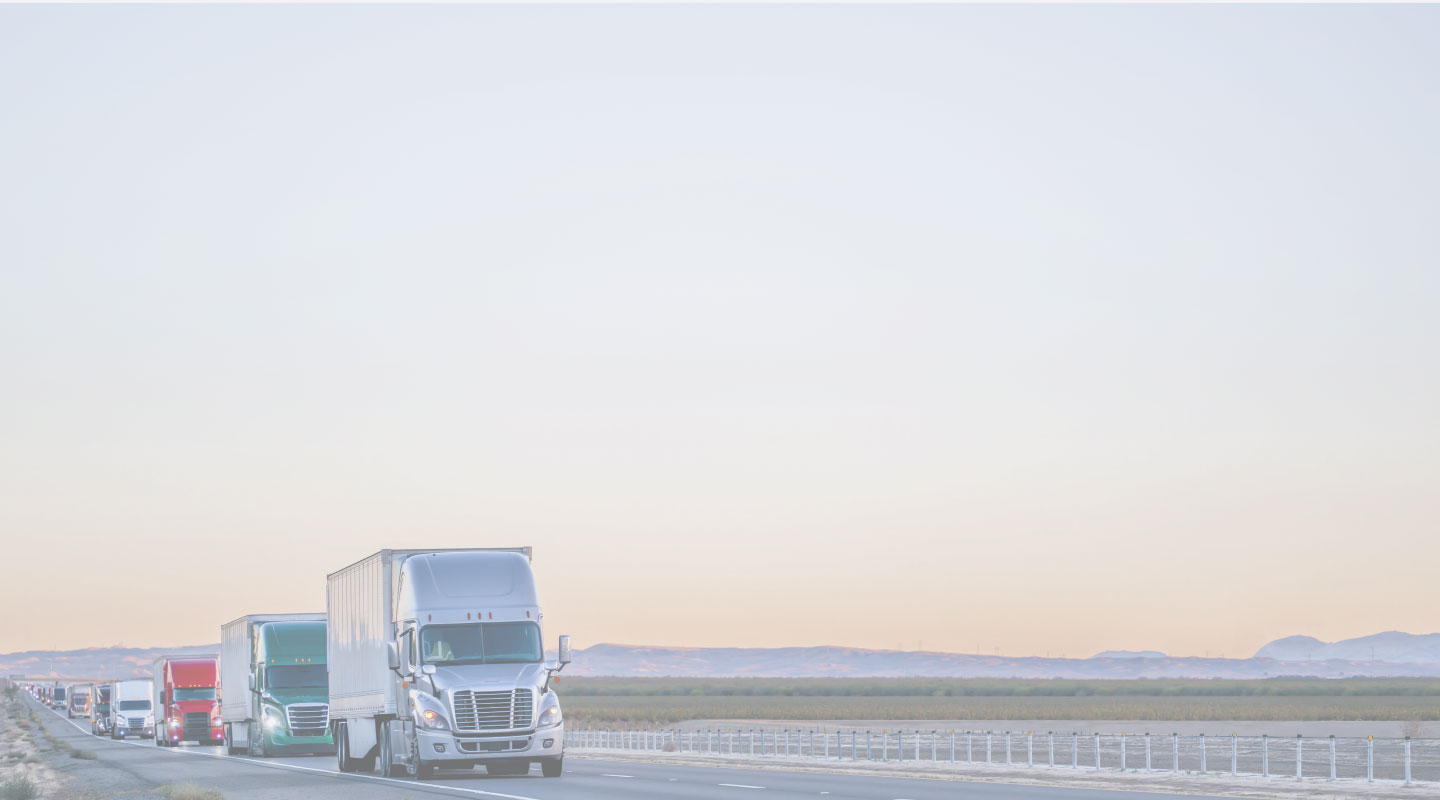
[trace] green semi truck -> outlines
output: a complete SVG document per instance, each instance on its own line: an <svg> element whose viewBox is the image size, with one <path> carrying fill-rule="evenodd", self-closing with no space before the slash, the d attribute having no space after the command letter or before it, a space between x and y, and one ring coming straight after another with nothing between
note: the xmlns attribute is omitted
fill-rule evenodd
<svg viewBox="0 0 1440 800"><path fill-rule="evenodd" d="M244 753L259 756L301 753L335 753L335 743L329 731L327 653L325 613L301 614L247 615L222 626L221 632L220 685L221 716L226 749L230 754Z"/></svg>

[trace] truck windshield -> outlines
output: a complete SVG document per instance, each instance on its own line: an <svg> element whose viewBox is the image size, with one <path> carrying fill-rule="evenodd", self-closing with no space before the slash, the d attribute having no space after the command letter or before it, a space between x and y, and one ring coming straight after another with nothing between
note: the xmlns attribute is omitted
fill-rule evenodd
<svg viewBox="0 0 1440 800"><path fill-rule="evenodd" d="M279 665L266 667L266 689L324 689L328 687L328 676L326 664L303 664L301 665Z"/></svg>
<svg viewBox="0 0 1440 800"><path fill-rule="evenodd" d="M542 655L539 627L533 623L517 622L458 625L431 625L421 629L421 653L424 663L443 665L534 663L541 661Z"/></svg>
<svg viewBox="0 0 1440 800"><path fill-rule="evenodd" d="M150 710L151 704L149 700L120 700L116 706L119 711L129 711Z"/></svg>
<svg viewBox="0 0 1440 800"><path fill-rule="evenodd" d="M213 700L216 699L216 691L214 687L192 687L190 688L177 688L173 690L173 701Z"/></svg>

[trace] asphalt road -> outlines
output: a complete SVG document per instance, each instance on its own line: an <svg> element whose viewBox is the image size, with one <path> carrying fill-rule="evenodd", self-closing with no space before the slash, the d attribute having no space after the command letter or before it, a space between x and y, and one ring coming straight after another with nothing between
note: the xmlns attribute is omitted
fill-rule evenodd
<svg viewBox="0 0 1440 800"><path fill-rule="evenodd" d="M319 800L360 800L429 797L486 797L513 800L595 800L599 798L653 798L707 800L746 800L826 797L832 800L949 800L956 798L996 800L1140 800L1175 797L1171 795L1049 787L688 766L568 758L562 778L545 779L534 768L528 776L488 776L481 770L442 772L437 779L427 782L338 773L333 756L284 757L264 759L226 755L217 747L187 745L176 748L159 748L149 741L132 739L120 742L90 735L83 720L69 720L57 713L56 718L72 726L76 734L65 736L76 746L97 752L96 769L113 768L119 774L151 786L176 782L192 782L222 790L228 800L303 797ZM91 784L105 780L101 771L90 777ZM91 785L89 790L121 789Z"/></svg>

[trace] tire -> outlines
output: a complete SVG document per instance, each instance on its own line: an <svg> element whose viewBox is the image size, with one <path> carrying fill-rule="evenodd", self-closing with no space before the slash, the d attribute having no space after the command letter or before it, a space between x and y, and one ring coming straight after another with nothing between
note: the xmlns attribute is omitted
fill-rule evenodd
<svg viewBox="0 0 1440 800"><path fill-rule="evenodd" d="M382 777L391 778L399 777L399 771L395 769L392 739L391 723L387 721L380 726L379 758L380 773Z"/></svg>
<svg viewBox="0 0 1440 800"><path fill-rule="evenodd" d="M262 714L262 721L260 725L256 726L256 730L248 735L247 741L247 745L250 755L261 758L268 758L270 754L267 749Z"/></svg>
<svg viewBox="0 0 1440 800"><path fill-rule="evenodd" d="M229 755L241 755L241 750L234 745L233 731L230 723L226 723L224 727L224 742L225 752Z"/></svg>
<svg viewBox="0 0 1440 800"><path fill-rule="evenodd" d="M332 728L336 746L337 771L344 773L355 772L354 766L349 757L348 737L344 723L338 723Z"/></svg>
<svg viewBox="0 0 1440 800"><path fill-rule="evenodd" d="M409 751L409 764L407 769L418 782L433 779L436 767L432 764L427 763L421 758L418 735L410 742Z"/></svg>
<svg viewBox="0 0 1440 800"><path fill-rule="evenodd" d="M561 776L563 772L563 755L558 757L542 759L540 762L542 775L547 778L557 778Z"/></svg>

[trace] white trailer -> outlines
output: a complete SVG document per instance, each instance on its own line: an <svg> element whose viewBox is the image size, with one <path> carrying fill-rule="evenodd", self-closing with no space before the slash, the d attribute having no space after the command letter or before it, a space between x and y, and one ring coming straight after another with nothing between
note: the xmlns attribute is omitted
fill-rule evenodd
<svg viewBox="0 0 1440 800"><path fill-rule="evenodd" d="M569 636L560 637L560 659L553 665L543 661L541 618L528 547L436 550L385 550L327 576L327 616L330 713L341 772L371 771L378 761L382 775L410 774L424 779L440 768L470 768L483 764L491 774L520 774L537 762L547 778L561 775L564 737L558 698L549 686L551 677L569 661Z"/></svg>

